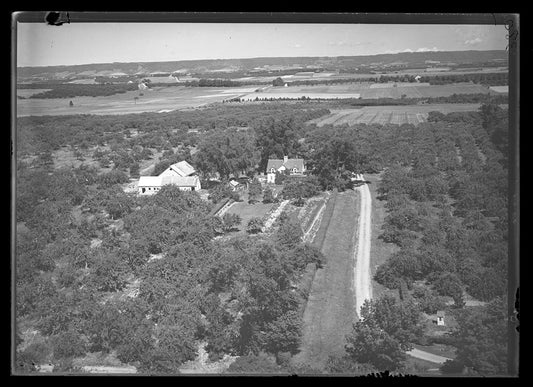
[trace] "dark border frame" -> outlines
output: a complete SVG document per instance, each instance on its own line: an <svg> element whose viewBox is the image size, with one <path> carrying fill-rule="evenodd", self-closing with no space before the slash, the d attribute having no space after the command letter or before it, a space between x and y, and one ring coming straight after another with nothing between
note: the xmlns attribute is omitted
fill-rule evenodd
<svg viewBox="0 0 533 387"><path fill-rule="evenodd" d="M152 22L163 23L318 23L407 24L475 24L486 25L493 24L506 25L508 30L509 74L509 141L510 147L508 188L509 194L509 212L508 216L509 232L508 248L509 252L508 271L508 373L513 376L518 374L519 369L518 336L520 302L519 297L520 217L520 133L519 129L520 77L520 15L515 13L361 13L327 12L314 13L308 12L136 12L69 12L70 23L82 22L86 23L107 22L132 23ZM15 232L16 228L15 213L16 178L15 155L16 133L16 70L17 22L45 23L46 11L22 11L12 13L11 34L11 102L11 139L10 143L11 159L11 252L11 326L15 327ZM11 331L11 375L14 370L15 330ZM66 20L63 15L61 20Z"/></svg>

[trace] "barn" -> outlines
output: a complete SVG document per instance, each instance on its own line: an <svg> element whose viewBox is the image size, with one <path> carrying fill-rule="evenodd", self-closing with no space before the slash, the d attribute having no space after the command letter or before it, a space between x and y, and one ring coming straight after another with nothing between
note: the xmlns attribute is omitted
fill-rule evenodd
<svg viewBox="0 0 533 387"><path fill-rule="evenodd" d="M201 189L200 180L198 176L188 176L184 177L175 175L165 176L141 176L138 185L138 191L139 195L152 195L157 193L164 185L172 185L176 186L183 191L197 191Z"/></svg>

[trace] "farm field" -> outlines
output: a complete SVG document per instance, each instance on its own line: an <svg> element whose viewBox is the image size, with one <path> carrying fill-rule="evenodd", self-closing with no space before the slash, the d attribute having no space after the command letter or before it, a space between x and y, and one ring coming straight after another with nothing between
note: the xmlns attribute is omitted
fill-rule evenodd
<svg viewBox="0 0 533 387"><path fill-rule="evenodd" d="M325 238L321 249L326 258L326 265L316 271L315 277L304 314L301 352L295 355L293 359L294 364L303 363L319 368L324 366L329 356L344 353L345 335L349 333L356 317L354 305L353 284L353 252L356 242L355 234L357 230L359 198L354 191L350 190L338 194L330 221L321 224L320 228L327 228Z"/></svg>
<svg viewBox="0 0 533 387"><path fill-rule="evenodd" d="M276 98L284 98L295 99L304 96L314 99L357 98L367 99L390 98L401 98L404 94L406 98L422 98L448 96L455 94L476 94L480 93L487 94L499 94L485 86L467 83L447 85L411 84L399 83L395 88L393 83L383 84L359 83L349 83L351 84L333 85L271 87L260 92L254 92L241 96L241 100L248 100Z"/></svg>
<svg viewBox="0 0 533 387"><path fill-rule="evenodd" d="M346 124L350 125L362 123L371 124L395 124L399 125L408 123L415 125L427 121L427 116L430 111L439 111L445 114L453 112L475 111L479 110L480 104L425 104L421 105L385 106L365 106L360 108L344 109L332 109L330 114L307 122L319 126L331 124L338 125Z"/></svg>
<svg viewBox="0 0 533 387"><path fill-rule="evenodd" d="M258 87L236 88L220 88L172 86L170 87L157 87L141 92L145 94L135 101L134 97L139 95L139 91L129 91L125 93L102 97L82 97L51 99L17 99L17 117L27 116L89 114L105 115L110 114L125 114L147 112L158 112L199 107L213 102L217 102L253 91ZM17 95L22 95L21 92L35 92L39 90L17 90ZM69 108L69 101L73 102L74 106Z"/></svg>

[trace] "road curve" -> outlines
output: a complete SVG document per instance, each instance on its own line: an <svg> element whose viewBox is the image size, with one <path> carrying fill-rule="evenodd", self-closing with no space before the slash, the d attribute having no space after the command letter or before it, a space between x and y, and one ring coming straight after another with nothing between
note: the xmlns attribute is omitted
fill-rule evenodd
<svg viewBox="0 0 533 387"><path fill-rule="evenodd" d="M406 352L409 355L413 357L417 358L431 362L441 364L445 363L447 360L451 360L453 359L437 355L427 352L415 348L410 351Z"/></svg>
<svg viewBox="0 0 533 387"><path fill-rule="evenodd" d="M364 184L356 188L360 193L360 209L357 246L354 253L355 257L354 274L355 305L357 314L360 318L360 309L366 299L372 299L372 294L370 270L371 227L371 194L367 184Z"/></svg>

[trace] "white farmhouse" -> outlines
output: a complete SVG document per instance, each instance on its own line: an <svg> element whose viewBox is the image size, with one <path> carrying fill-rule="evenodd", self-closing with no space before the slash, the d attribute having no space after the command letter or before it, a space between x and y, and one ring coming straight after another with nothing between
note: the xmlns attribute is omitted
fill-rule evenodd
<svg viewBox="0 0 533 387"><path fill-rule="evenodd" d="M281 173L286 170L292 175L302 175L305 171L305 165L303 159L289 159L287 155L282 159L268 159L266 174L267 172L267 183L274 183L275 181L276 171Z"/></svg>
<svg viewBox="0 0 533 387"><path fill-rule="evenodd" d="M194 175L196 172L193 166L191 166L186 160L173 164L160 174L159 176L177 176L184 177Z"/></svg>

